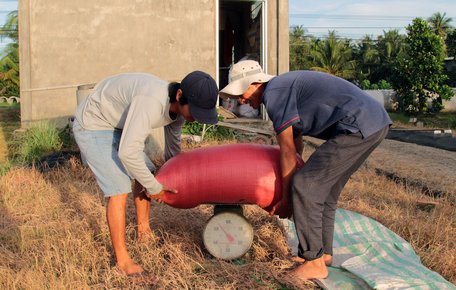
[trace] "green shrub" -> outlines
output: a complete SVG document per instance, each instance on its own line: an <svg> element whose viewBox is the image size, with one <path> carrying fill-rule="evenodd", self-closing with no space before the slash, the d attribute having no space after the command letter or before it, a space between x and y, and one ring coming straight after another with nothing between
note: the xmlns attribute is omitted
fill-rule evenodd
<svg viewBox="0 0 456 290"><path fill-rule="evenodd" d="M392 89L392 87L390 83L385 80L383 80L383 79L379 81L377 85L378 85L379 89L383 90Z"/></svg>
<svg viewBox="0 0 456 290"><path fill-rule="evenodd" d="M11 168L12 166L10 162L8 162L0 164L0 177L5 175Z"/></svg>
<svg viewBox="0 0 456 290"><path fill-rule="evenodd" d="M371 88L371 84L369 80L368 79L364 79L366 80L361 81L360 85L361 89L365 90L369 90Z"/></svg>
<svg viewBox="0 0 456 290"><path fill-rule="evenodd" d="M71 129L69 125L68 125L60 131L59 132L59 137L62 143L62 149L71 149L77 147L76 143L73 136L71 132Z"/></svg>
<svg viewBox="0 0 456 290"><path fill-rule="evenodd" d="M367 80L363 80L360 85L361 89L366 90L381 90L392 89L392 87L390 83L383 79L378 82L378 83L373 84L372 85L370 81L366 79Z"/></svg>
<svg viewBox="0 0 456 290"><path fill-rule="evenodd" d="M59 136L59 131L55 125L48 122L41 122L34 125L25 132L15 138L15 149L13 155L15 161L22 164L33 163L40 159L42 156L61 150L63 144Z"/></svg>
<svg viewBox="0 0 456 290"><path fill-rule="evenodd" d="M235 130L221 126L213 125L206 125L204 136L205 139L213 140L230 139L234 139L236 136ZM185 134L201 136L203 135L203 131L204 125L198 122L186 122L182 129L182 134Z"/></svg>

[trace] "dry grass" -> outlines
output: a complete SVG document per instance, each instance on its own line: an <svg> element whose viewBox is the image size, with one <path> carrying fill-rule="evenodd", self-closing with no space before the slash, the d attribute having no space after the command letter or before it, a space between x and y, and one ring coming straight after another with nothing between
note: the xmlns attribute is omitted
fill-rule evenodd
<svg viewBox="0 0 456 290"><path fill-rule="evenodd" d="M73 158L66 167L43 174L33 169L14 169L0 179L0 289L111 289L142 288L119 276L113 270L114 263L108 229L106 224L105 213L96 183L89 169L82 166ZM137 244L134 224L134 206L131 200L128 205L127 228L129 250L135 260L161 278L157 289L291 289L275 278L283 270L292 266L287 257L287 246L276 219L270 218L265 211L255 206L247 206L244 211L255 228L255 240L249 255L231 263L214 259L204 250L201 234L206 221L211 216L212 206L201 206L190 210L175 209L163 204L152 204L151 224L154 230L155 238L145 244ZM314 285L308 284L302 289L311 289Z"/></svg>
<svg viewBox="0 0 456 290"><path fill-rule="evenodd" d="M112 268L114 264L109 234L99 190L90 171L73 159L65 167L45 173L40 173L33 169L14 169L0 179L0 289L139 289L143 287L116 275ZM214 259L204 250L201 234L205 223L211 214L211 206L200 206L189 210L176 209L160 204L152 204L151 222L155 237L145 244L136 244L134 223L134 206L130 200L128 207L128 248L134 259L159 277L158 289L312 289L312 284L300 286L286 284L278 278L281 272L293 265L289 260L286 243L276 219L269 217L266 212L255 206L249 206L245 208L247 218L253 223L255 233L254 244L247 256L233 262L225 262ZM372 169L364 168L355 174L344 190L341 199L341 207L357 211L378 220L410 242L421 257L425 265L436 271L452 282L456 282L456 249L454 239L456 233L455 208L443 201L434 209L424 211L416 208L416 200L423 199L421 193L376 175Z"/></svg>

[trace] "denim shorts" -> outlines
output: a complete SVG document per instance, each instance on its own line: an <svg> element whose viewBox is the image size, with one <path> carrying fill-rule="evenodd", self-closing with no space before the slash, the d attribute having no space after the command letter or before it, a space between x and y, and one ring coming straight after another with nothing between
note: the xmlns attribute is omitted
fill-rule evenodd
<svg viewBox="0 0 456 290"><path fill-rule="evenodd" d="M117 129L111 130L87 130L83 129L75 118L73 125L73 133L82 155L84 156L88 165L94 174L98 184L103 192L105 197L109 197L123 194L130 193L132 189L131 178L128 174L118 156L118 150L122 131ZM155 170L155 167L147 156L144 154L146 164L151 171Z"/></svg>

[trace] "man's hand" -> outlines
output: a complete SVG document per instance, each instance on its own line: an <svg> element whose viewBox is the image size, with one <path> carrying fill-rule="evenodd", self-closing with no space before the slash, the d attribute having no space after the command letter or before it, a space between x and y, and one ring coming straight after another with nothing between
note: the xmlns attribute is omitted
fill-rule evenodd
<svg viewBox="0 0 456 290"><path fill-rule="evenodd" d="M163 187L161 191L157 194L151 194L147 193L147 196L152 200L156 200L156 201L161 203L163 202L163 198L165 194L166 193L177 194L178 191L175 189L174 189Z"/></svg>
<svg viewBox="0 0 456 290"><path fill-rule="evenodd" d="M281 218L289 218L291 217L293 213L292 206L291 202L289 202L288 198L282 198L280 201L275 204L269 212L269 214L270 216L277 215Z"/></svg>

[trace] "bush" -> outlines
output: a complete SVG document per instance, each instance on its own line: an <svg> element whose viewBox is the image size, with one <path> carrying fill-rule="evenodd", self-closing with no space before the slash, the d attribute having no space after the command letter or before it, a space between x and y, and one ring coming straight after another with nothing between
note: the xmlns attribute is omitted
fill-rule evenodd
<svg viewBox="0 0 456 290"><path fill-rule="evenodd" d="M24 133L16 137L14 142L13 159L20 164L29 164L38 161L42 156L61 150L63 143L59 135L59 131L55 125L48 122L42 122L34 125Z"/></svg>
<svg viewBox="0 0 456 290"><path fill-rule="evenodd" d="M204 134L205 139L213 140L230 139L235 139L236 135L234 130L225 127L214 125L207 125ZM201 136L203 133L203 129L204 125L198 122L186 122L182 129L182 134L196 135Z"/></svg>
<svg viewBox="0 0 456 290"><path fill-rule="evenodd" d="M8 162L0 164L0 177L5 175L11 168L12 167L10 162Z"/></svg>
<svg viewBox="0 0 456 290"><path fill-rule="evenodd" d="M390 83L385 80L380 80L378 83L374 84L370 84L372 83L368 80L366 79L362 81L360 85L361 89L366 90L383 90L392 89L392 87Z"/></svg>
<svg viewBox="0 0 456 290"><path fill-rule="evenodd" d="M365 79L366 80L361 81L360 87L362 88L360 89L367 90L371 88L371 84L369 80Z"/></svg>
<svg viewBox="0 0 456 290"><path fill-rule="evenodd" d="M392 87L390 83L385 80L380 80L377 85L378 85L379 89L383 90L392 89Z"/></svg>

